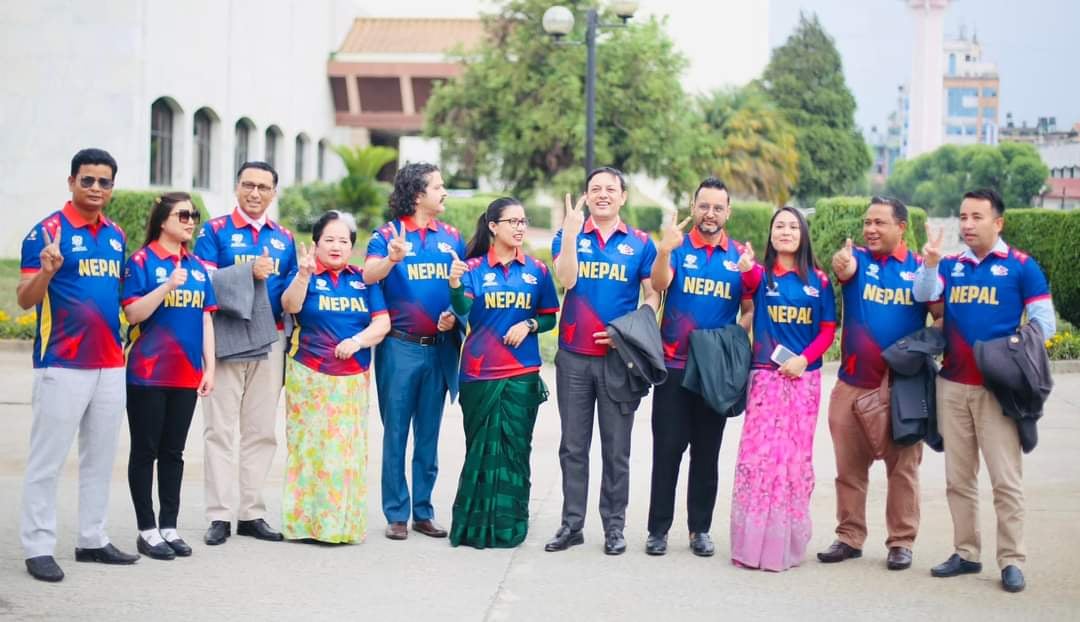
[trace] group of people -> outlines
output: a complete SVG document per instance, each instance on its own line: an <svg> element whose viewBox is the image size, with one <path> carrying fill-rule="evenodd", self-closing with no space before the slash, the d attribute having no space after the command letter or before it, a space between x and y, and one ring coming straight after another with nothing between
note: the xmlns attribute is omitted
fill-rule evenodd
<svg viewBox="0 0 1080 622"><path fill-rule="evenodd" d="M832 282L815 261L806 218L792 206L775 210L760 263L751 245L729 238L730 192L719 179L707 178L694 191L688 219L666 226L658 242L619 218L628 193L624 174L608 166L591 171L577 203L567 195L565 221L552 243L553 268L523 252L528 221L520 200L498 198L481 214L471 239L439 219L447 196L440 171L433 164L408 163L397 174L390 200L391 220L372 233L362 269L350 263L358 232L350 215L330 211L314 222L311 247L266 215L277 189L277 173L264 161L240 166L233 212L200 225L200 213L186 193L163 193L149 213L144 245L125 260L126 234L104 215L116 176L116 161L105 151L86 148L71 160L70 202L30 230L23 243L19 305L39 311L34 351L33 423L23 499L21 535L29 574L51 582L64 578L54 558L58 472L77 432L80 440L80 513L76 560L128 565L139 559L112 546L104 530L110 476L124 406L132 435L128 474L141 554L164 560L193 553L177 532L183 453L197 397L203 397L207 545L220 545L236 532L261 539L348 543L365 539L371 354L383 434L381 486L386 538L404 540L413 532L479 548L517 546L527 537L532 433L539 407L549 396L542 378L538 334L559 327L555 387L561 424L562 520L546 551L583 544L594 416L599 423L602 464L599 508L606 554L623 554L632 425L641 397L653 384L651 485L645 553L666 554L682 457L690 449L687 508L688 546L699 557L715 554L710 532L718 488L718 458L726 420L745 413L735 470L730 526L731 560L740 567L779 571L801 563L811 536L812 460L824 355L833 343L838 319ZM920 257L904 245L908 211L898 200L874 196L863 218L864 247L849 242L831 258L843 297L842 360L827 412L837 461L837 540L817 557L828 564L860 556L867 534L865 511L869 467L884 458L888 476L888 568L909 568L919 524L918 472L923 443L873 446L856 413L859 399L889 382L884 350L927 325L928 312L945 333L945 363L937 384L937 418L943 439L956 553L931 572L942 577L981 571L976 470L981 452L990 471L998 520L998 561L1005 590L1024 589L1023 506L1020 433L984 382L972 354L977 343L1015 334L1025 314L1047 339L1056 331L1048 286L1035 260L1001 240L1005 206L995 191L975 190L966 194L959 213L965 251L945 258L940 235L931 237ZM431 496L438 473L438 439L447 393L462 406L466 448L448 530L437 522ZM284 387L287 457L280 532L270 526L262 490L276 449L275 416ZM413 439L411 490L404 473L410 426ZM159 510L155 517L152 493L156 462ZM127 341L121 340L121 311L129 324ZM555 283L566 291L561 309Z"/></svg>

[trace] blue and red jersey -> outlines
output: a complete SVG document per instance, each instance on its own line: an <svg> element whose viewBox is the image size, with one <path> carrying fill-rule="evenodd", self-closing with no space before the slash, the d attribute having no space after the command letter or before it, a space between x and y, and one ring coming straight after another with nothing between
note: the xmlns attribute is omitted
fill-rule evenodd
<svg viewBox="0 0 1080 622"><path fill-rule="evenodd" d="M939 265L939 278L943 283L945 354L941 375L948 380L971 385L982 385L982 377L974 358L974 342L990 340L1013 334L1019 326L1026 305L1041 300L1049 299L1051 294L1044 274L1034 258L1000 241L996 248L980 262L969 252L943 258Z"/></svg>
<svg viewBox="0 0 1080 622"><path fill-rule="evenodd" d="M875 256L865 247L854 247L852 253L856 266L855 274L848 280L842 282L843 315L842 354L839 378L846 383L857 387L870 389L879 387L887 367L881 353L899 339L926 326L927 303L916 302L913 296L914 275L923 262L919 256L910 252L902 242L891 255Z"/></svg>
<svg viewBox="0 0 1080 622"><path fill-rule="evenodd" d="M737 265L744 248L740 242L729 240L725 231L717 245L709 245L695 227L685 238L681 246L673 250L670 256L670 266L674 276L667 290L660 327L667 367L682 369L686 365L690 334L693 330L719 328L736 322L744 290L742 276Z"/></svg>
<svg viewBox="0 0 1080 622"><path fill-rule="evenodd" d="M355 375L366 371L370 364L370 348L362 348L348 359L337 359L335 349L340 342L359 333L369 326L374 317L388 312L379 284L364 284L361 268L349 265L337 273L318 264L309 282L303 305L299 313L295 314L296 326L292 334L289 355L306 367L324 374L336 376ZM295 271L289 277L289 283L295 275Z"/></svg>
<svg viewBox="0 0 1080 622"><path fill-rule="evenodd" d="M212 269L224 268L236 264L252 262L263 254L265 248L273 262L273 270L267 281L267 289L275 320L281 328L282 316L281 297L288 284L287 275L296 268L296 256L293 232L268 218L258 229L244 218L238 206L230 215L213 218L203 225L195 246L195 254Z"/></svg>
<svg viewBox="0 0 1080 622"><path fill-rule="evenodd" d="M120 227L101 214L97 223L89 223L69 201L64 207L35 225L23 240L21 252L21 271L23 275L33 275L41 270L40 254L45 245L43 230L54 240L60 235L59 247L64 261L49 283L46 295L37 306L37 324L34 344L33 363L35 368L58 367L81 369L119 368L124 366L120 329L120 294L126 238Z"/></svg>
<svg viewBox="0 0 1080 622"><path fill-rule="evenodd" d="M559 347L568 351L589 356L604 356L608 347L595 344L593 334L604 330L608 323L635 310L639 306L641 282L650 278L652 266L657 254L655 245L646 233L621 222L606 241L590 217L576 238L577 258L577 277L575 286L567 291L564 300L559 332ZM552 257L559 258L563 243L563 231L559 230L552 242Z"/></svg>
<svg viewBox="0 0 1080 622"><path fill-rule="evenodd" d="M819 369L822 363L821 355L827 347L822 348L820 353L807 351L825 329L832 334L836 321L835 295L827 275L821 270L813 269L805 283L796 271L787 271L776 263L771 284L760 265L755 266L754 271L752 294L755 305L753 328L753 347L752 368L774 368L779 367L770 359L777 345L782 345L797 355L802 354L808 358L807 371Z"/></svg>
<svg viewBox="0 0 1080 622"><path fill-rule="evenodd" d="M469 333L464 344L461 361L461 378L462 382L508 378L538 371L541 363L537 333L530 333L516 348L503 344L503 337L516 323L545 314L553 314L558 311L559 303L554 283L549 270L543 262L518 251L516 257L507 265L500 264L492 251L485 257L476 257L468 260L469 270L461 279L465 295L473 300L469 316Z"/></svg>
<svg viewBox="0 0 1080 622"><path fill-rule="evenodd" d="M125 265L122 306L126 307L166 283L175 268L187 269L187 281L177 289L167 293L165 299L147 319L129 327L127 351L127 382L132 385L177 388L198 388L203 376L203 315L218 309L207 269L197 257L183 249L179 256L172 254L155 240L133 254Z"/></svg>
<svg viewBox="0 0 1080 622"><path fill-rule="evenodd" d="M458 257L464 257L465 249L461 234L456 228L437 220L430 220L424 228L420 227L411 216L385 224L375 230L367 246L367 257L387 257L389 242L404 223L408 248L405 259L394 266L386 277L380 282L389 310L391 322L395 330L418 336L433 336L438 333L437 326L439 315L450 308L450 297L448 285L449 269L453 259L450 251L457 253Z"/></svg>

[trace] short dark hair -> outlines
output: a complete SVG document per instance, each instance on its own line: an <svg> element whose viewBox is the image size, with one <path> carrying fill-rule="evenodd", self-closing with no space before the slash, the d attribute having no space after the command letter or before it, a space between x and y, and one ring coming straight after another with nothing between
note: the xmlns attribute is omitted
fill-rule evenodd
<svg viewBox="0 0 1080 622"><path fill-rule="evenodd" d="M84 165L106 165L111 168L113 178L115 178L118 168L116 160L106 150L95 148L86 148L77 152L72 159L70 175L73 177L77 175L80 167Z"/></svg>
<svg viewBox="0 0 1080 622"><path fill-rule="evenodd" d="M992 189L986 188L981 188L969 191L964 194L963 198L968 199L985 200L990 202L992 209L998 217L1004 216L1005 206L1002 198L999 193Z"/></svg>
<svg viewBox="0 0 1080 622"><path fill-rule="evenodd" d="M257 169L266 171L272 174L273 184L276 188L278 181L278 174L272 165L264 161L246 161L239 167L236 177L238 183L242 174L247 169Z"/></svg>
<svg viewBox="0 0 1080 622"><path fill-rule="evenodd" d="M710 176L701 181L694 193L693 196L695 202L698 196L701 189L708 188L725 191L728 195L730 201L730 192L723 181L716 177Z"/></svg>
<svg viewBox="0 0 1080 622"><path fill-rule="evenodd" d="M144 246L159 239L163 225L170 215L175 205L181 202L191 202L193 209L198 209L191 200L191 195L185 192L167 192L155 198L148 221ZM186 247L186 242L182 245Z"/></svg>
<svg viewBox="0 0 1080 622"><path fill-rule="evenodd" d="M413 215L415 211L416 196L426 192L430 174L440 170L436 165L424 162L409 163L400 169L394 177L394 187L388 202L392 218L400 218Z"/></svg>
<svg viewBox="0 0 1080 622"><path fill-rule="evenodd" d="M347 214L336 210L331 210L326 212L314 223L312 231L312 241L317 244L326 226L331 222L337 220L342 220L349 231L350 242L355 245L357 235L355 221L351 214Z"/></svg>
<svg viewBox="0 0 1080 622"><path fill-rule="evenodd" d="M890 206L894 217L898 223L908 223L908 209L901 201L895 198L886 196L876 195L871 198L870 203L871 206L877 204Z"/></svg>
<svg viewBox="0 0 1080 622"><path fill-rule="evenodd" d="M627 187L627 182L625 176L621 170L608 166L603 166L593 169L587 176L585 184L587 190L591 179L600 174L606 173L614 176L618 179L622 191L626 193Z"/></svg>

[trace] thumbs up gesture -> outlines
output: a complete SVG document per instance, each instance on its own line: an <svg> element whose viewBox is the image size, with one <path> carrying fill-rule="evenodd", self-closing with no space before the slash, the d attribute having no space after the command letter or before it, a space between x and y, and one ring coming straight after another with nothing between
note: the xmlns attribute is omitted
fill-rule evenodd
<svg viewBox="0 0 1080 622"><path fill-rule="evenodd" d="M174 291L182 286L186 283L188 276L188 271L178 265L172 272L168 281L167 286L169 291Z"/></svg>
<svg viewBox="0 0 1080 622"><path fill-rule="evenodd" d="M255 279L264 280L268 278L273 271L274 264L273 260L270 256L268 247L264 246L261 256L256 259L253 266L253 275Z"/></svg>
<svg viewBox="0 0 1080 622"><path fill-rule="evenodd" d="M926 227L928 240L923 249L924 264L929 268L935 268L939 263L943 254L942 250L943 244L944 228L939 228L936 236L932 235L928 223Z"/></svg>
<svg viewBox="0 0 1080 622"><path fill-rule="evenodd" d="M856 264L853 253L853 240L849 237L842 248L834 254L832 261L833 270L837 277L845 280L851 277L856 268Z"/></svg>
<svg viewBox="0 0 1080 622"><path fill-rule="evenodd" d="M454 250L450 250L449 252L452 257L452 261L448 279L450 287L456 289L461 286L461 278L468 270L468 266L466 262L462 261Z"/></svg>
<svg viewBox="0 0 1080 622"><path fill-rule="evenodd" d="M740 272L743 273L750 271L753 267L755 262L755 255L751 243L748 241L745 246L741 255L740 256L737 266Z"/></svg>

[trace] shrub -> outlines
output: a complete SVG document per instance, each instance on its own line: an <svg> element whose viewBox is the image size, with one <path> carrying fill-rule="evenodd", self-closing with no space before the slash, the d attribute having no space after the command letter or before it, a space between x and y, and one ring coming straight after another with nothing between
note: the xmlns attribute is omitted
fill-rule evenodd
<svg viewBox="0 0 1080 622"><path fill-rule="evenodd" d="M530 223L530 227L545 229L550 229L552 222L552 209L548 206L525 206L526 216Z"/></svg>
<svg viewBox="0 0 1080 622"><path fill-rule="evenodd" d="M7 313L0 309L0 338L13 339L33 339L35 335L36 325L36 311L31 310L21 314L16 317L12 317Z"/></svg>
<svg viewBox="0 0 1080 622"><path fill-rule="evenodd" d="M484 194L477 194L469 197L461 197L449 196L445 201L445 211L439 218L444 222L453 226L461 231L463 238L467 241L475 233L477 220L491 202L498 197L494 195Z"/></svg>
<svg viewBox="0 0 1080 622"><path fill-rule="evenodd" d="M1080 246L1076 242L1080 237L1080 211L1062 211L1042 209L1011 209L1006 211L1003 238L1012 246L1033 256L1042 268L1049 282L1055 307L1063 318L1075 325L1080 325L1080 277L1075 268L1080 262Z"/></svg>
<svg viewBox="0 0 1080 622"><path fill-rule="evenodd" d="M775 209L775 205L765 202L733 202L731 214L726 225L727 232L735 241L751 243L758 261L763 261L767 243L769 222Z"/></svg>
<svg viewBox="0 0 1080 622"><path fill-rule="evenodd" d="M323 213L332 210L341 210L340 193L336 184L319 181L307 184L285 188L278 197L279 218L281 223L296 232L311 232L314 224ZM358 220L358 228L363 231L382 223L364 223Z"/></svg>
<svg viewBox="0 0 1080 622"><path fill-rule="evenodd" d="M624 206L620 211L620 217L628 224L636 228L646 232L653 233L659 232L663 224L663 217L664 213L661 207L653 205L641 205L637 206Z"/></svg>
<svg viewBox="0 0 1080 622"><path fill-rule="evenodd" d="M1080 359L1080 335L1069 330L1059 332L1046 342L1048 352L1050 360L1059 360Z"/></svg>
<svg viewBox="0 0 1080 622"><path fill-rule="evenodd" d="M104 212L107 217L117 223L125 231L127 238L126 251L128 255L142 247L145 240L145 231L150 212L155 199L168 190L124 190L118 189L113 192L111 200ZM206 221L209 216L204 203L200 195L196 193L190 193L194 204L202 216L202 222Z"/></svg>

